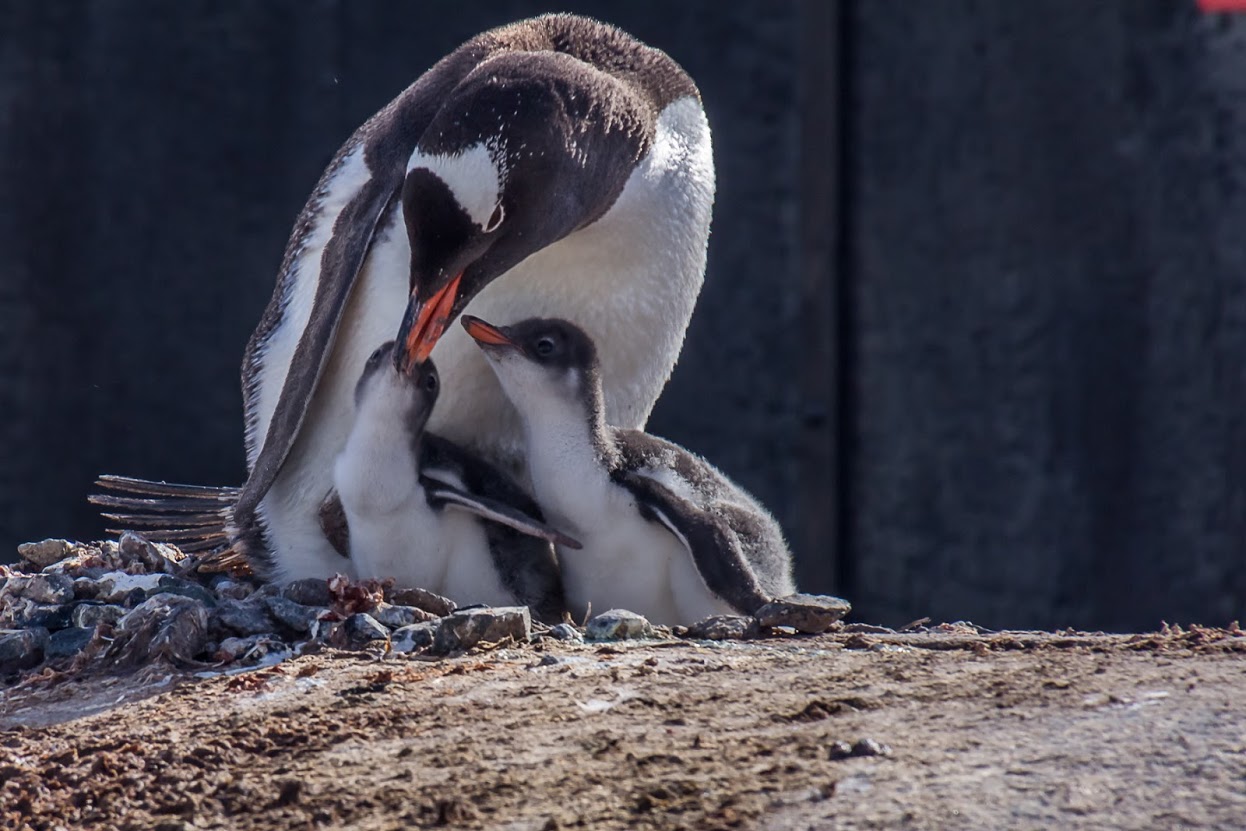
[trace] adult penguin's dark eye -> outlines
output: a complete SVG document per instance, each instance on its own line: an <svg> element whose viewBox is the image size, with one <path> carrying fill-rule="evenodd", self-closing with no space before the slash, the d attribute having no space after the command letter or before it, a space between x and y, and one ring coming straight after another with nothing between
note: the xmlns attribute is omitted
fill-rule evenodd
<svg viewBox="0 0 1246 831"><path fill-rule="evenodd" d="M555 350L555 342L550 337L543 337L535 344L535 351L538 356L542 357L546 357L552 354Z"/></svg>
<svg viewBox="0 0 1246 831"><path fill-rule="evenodd" d="M438 388L438 377L434 374L428 374L424 380L424 387L427 392L436 392Z"/></svg>

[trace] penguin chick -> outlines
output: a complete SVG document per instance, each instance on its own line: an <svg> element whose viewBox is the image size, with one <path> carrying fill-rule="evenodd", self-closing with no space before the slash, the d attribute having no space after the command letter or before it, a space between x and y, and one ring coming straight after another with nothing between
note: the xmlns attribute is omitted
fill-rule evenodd
<svg viewBox="0 0 1246 831"><path fill-rule="evenodd" d="M794 592L791 556L776 520L750 496L709 463L674 444L641 431L608 427L603 420L603 399L595 345L581 329L564 320L529 319L501 329L468 314L462 324L484 352L505 393L520 414L526 439L527 461L536 499L554 524L565 529L583 543L582 551L558 551L564 586L572 610L626 608L664 624L689 624L713 614L752 613L771 599Z"/></svg>
<svg viewBox="0 0 1246 831"><path fill-rule="evenodd" d="M579 543L546 525L539 508L506 474L449 441L424 432L439 391L439 375L429 360L404 373L395 368L392 341L378 348L367 361L355 389L355 413L350 433L334 465L334 485L346 522L349 553L360 578L395 578L399 583L435 591L459 603L525 604L542 620L558 620L565 607L552 541L573 550Z"/></svg>

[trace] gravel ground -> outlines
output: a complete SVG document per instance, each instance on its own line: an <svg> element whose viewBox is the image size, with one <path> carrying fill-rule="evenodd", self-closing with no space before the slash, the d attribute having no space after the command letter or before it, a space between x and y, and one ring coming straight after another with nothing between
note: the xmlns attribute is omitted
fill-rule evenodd
<svg viewBox="0 0 1246 831"><path fill-rule="evenodd" d="M189 670L149 664L127 672L32 670L0 693L0 827L41 829L348 828L564 829L571 828L1241 829L1246 815L1246 637L1234 627L1128 636L980 632L967 625L935 626L924 632L889 633L840 624L824 635L721 642L667 638L584 645L544 638L528 645L477 648L451 657L324 648L270 667Z"/></svg>

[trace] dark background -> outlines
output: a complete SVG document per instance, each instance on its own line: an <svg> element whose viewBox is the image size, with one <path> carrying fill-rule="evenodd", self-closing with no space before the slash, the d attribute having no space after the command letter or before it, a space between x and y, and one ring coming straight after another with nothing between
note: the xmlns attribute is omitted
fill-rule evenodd
<svg viewBox="0 0 1246 831"><path fill-rule="evenodd" d="M244 475L238 369L244 344L270 294L290 225L329 157L353 129L445 53L480 30L545 10L577 10L614 22L675 57L699 82L712 125L719 182L707 283L679 366L650 428L705 454L765 500L782 520L797 551L802 587L849 596L862 618L897 624L925 615L995 626L1138 629L1165 621L1223 623L1242 615L1246 598L1246 17L1204 16L1180 0L753 2L420 2L384 0L5 2L0 18L0 560L16 542L48 536L97 537L102 527L84 498L99 471L208 484L240 484Z"/></svg>

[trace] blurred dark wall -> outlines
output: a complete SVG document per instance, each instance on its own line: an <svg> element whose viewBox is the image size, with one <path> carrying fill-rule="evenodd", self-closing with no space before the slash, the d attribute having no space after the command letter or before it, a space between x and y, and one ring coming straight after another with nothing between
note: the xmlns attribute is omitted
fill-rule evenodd
<svg viewBox="0 0 1246 831"><path fill-rule="evenodd" d="M1204 18L1179 0L976 2L600 2L561 4L615 23L670 53L699 81L714 132L719 185L707 283L679 366L650 427L707 455L774 508L797 546L804 587L845 592L864 617L897 624L923 615L1003 626L1151 627L1162 619L1223 622L1242 614L1246 581L1246 19ZM0 3L0 426L0 550L29 537L98 535L101 527L83 497L99 471L213 484L238 484L244 475L237 371L244 343L270 294L288 230L324 164L353 129L437 59L477 31L552 8L530 2L428 3L327 1L234 3Z"/></svg>

